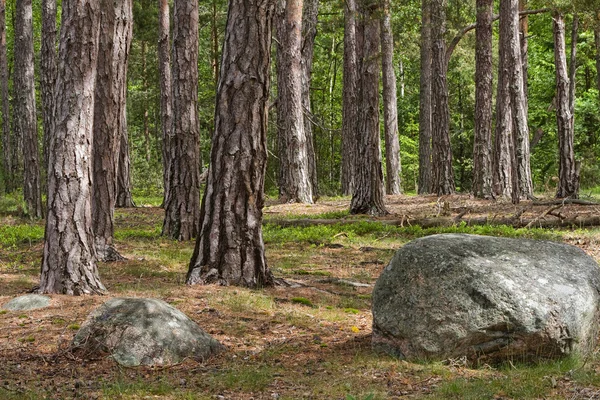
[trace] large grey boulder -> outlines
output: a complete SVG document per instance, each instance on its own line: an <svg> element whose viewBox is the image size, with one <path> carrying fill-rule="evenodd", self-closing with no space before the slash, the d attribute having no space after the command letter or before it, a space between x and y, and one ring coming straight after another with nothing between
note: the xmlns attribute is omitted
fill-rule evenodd
<svg viewBox="0 0 600 400"><path fill-rule="evenodd" d="M581 250L573 246L546 241L500 238L460 234L444 234L421 238L408 243L397 252L376 283L373 293L373 346L375 350L410 359L442 359L466 357L471 361L492 362L507 360L535 361L556 358L576 352L587 353L592 349L598 331L600 271L596 262Z"/></svg>
<svg viewBox="0 0 600 400"><path fill-rule="evenodd" d="M9 301L2 306L3 309L13 311L24 311L43 308L50 306L51 299L49 297L37 294L28 294L21 296L17 297Z"/></svg>
<svg viewBox="0 0 600 400"><path fill-rule="evenodd" d="M73 347L87 354L97 355L108 354L120 364L126 366L153 365L169 365L181 362L185 357L201 361L225 348L222 345L203 330L183 313L161 300L137 298L115 298L109 300L92 312L73 339Z"/></svg>

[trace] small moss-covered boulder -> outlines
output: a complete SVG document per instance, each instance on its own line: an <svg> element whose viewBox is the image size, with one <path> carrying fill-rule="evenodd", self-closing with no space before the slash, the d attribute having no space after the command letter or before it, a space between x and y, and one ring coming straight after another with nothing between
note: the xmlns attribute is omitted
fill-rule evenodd
<svg viewBox="0 0 600 400"><path fill-rule="evenodd" d="M43 308L50 306L51 300L49 297L37 294L28 294L26 295L20 296L13 299L3 305L2 308L3 309L11 311L24 311Z"/></svg>
<svg viewBox="0 0 600 400"><path fill-rule="evenodd" d="M73 345L77 350L94 355L108 354L120 364L125 366L156 365L160 366L176 364L187 358L202 361L214 354L224 350L223 346L183 313L162 300L138 298L114 298L106 302L91 313L74 338Z"/></svg>
<svg viewBox="0 0 600 400"><path fill-rule="evenodd" d="M376 283L373 293L373 348L404 358L441 360L466 356L470 360L484 362L499 362L505 360L535 361L558 358L575 352L583 355L593 349L599 326L600 270L596 262L577 247L554 242L457 234L443 234L417 239L407 244L397 252Z"/></svg>

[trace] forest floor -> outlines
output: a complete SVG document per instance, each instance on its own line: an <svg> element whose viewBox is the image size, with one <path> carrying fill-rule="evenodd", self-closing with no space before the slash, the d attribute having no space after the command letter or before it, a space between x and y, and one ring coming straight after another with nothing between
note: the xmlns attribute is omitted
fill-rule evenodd
<svg viewBox="0 0 600 400"><path fill-rule="evenodd" d="M439 232L460 232L560 240L580 247L600 261L600 232L599 228L538 229L545 221L578 218L585 221L600 215L600 206L565 204L547 212L554 205L525 202L516 206L509 203L483 201L460 195L443 198L432 197L388 196L386 200L391 216L379 218L348 216L349 199L323 199L314 205L266 204L264 234L268 263L275 276L299 285L254 290L214 286L185 286L184 280L194 243L172 241L161 237L162 209L146 206L116 210L116 245L127 261L99 265L101 278L109 291L109 295L73 297L54 295L49 308L24 312L0 312L0 399L120 399L384 399L409 398L502 399L583 399L600 398L600 355L597 350L588 360L569 359L533 366L510 363L504 366L469 366L460 360L410 363L374 353L370 350L371 316L370 294L377 277L398 248L416 237ZM83 359L69 351L70 340L90 312L111 297L159 297L183 311L227 347L228 351L201 364L190 360L168 368L122 368L109 358ZM32 223L19 217L16 205L0 198L0 305L37 285L42 248L43 222ZM527 228L488 225L470 226L469 222L483 217L494 220L535 221ZM444 219L455 221L422 229L413 221Z"/></svg>

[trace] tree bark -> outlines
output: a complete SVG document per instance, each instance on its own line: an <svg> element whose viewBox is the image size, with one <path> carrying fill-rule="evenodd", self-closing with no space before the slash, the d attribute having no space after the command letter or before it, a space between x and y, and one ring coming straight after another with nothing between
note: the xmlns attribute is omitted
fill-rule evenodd
<svg viewBox="0 0 600 400"><path fill-rule="evenodd" d="M563 198L567 197L574 198L578 198L578 179L575 164L573 142L574 144L574 134L572 121L573 117L570 102L569 78L568 74L566 58L565 29L564 15L560 12L553 13L553 24L556 78L556 104L557 132L559 140L559 177L556 198Z"/></svg>
<svg viewBox="0 0 600 400"><path fill-rule="evenodd" d="M132 194L131 167L129 148L127 122L126 123L127 118L126 105L122 109L122 113L120 118L122 129L121 128L119 151L119 157L117 173L117 191L116 208L130 208L135 207Z"/></svg>
<svg viewBox="0 0 600 400"><path fill-rule="evenodd" d="M520 40L519 39L519 7L518 0L508 0L502 2L500 8L500 24L506 23L505 36L501 40L506 46L507 66L509 77L510 103L514 129L513 133L516 165L514 167L517 179L512 181L517 184L512 193L513 202L533 197L533 190L530 166L529 133L526 109L527 105L524 87Z"/></svg>
<svg viewBox="0 0 600 400"><path fill-rule="evenodd" d="M166 205L170 187L169 178L170 174L169 169L169 151L172 138L172 100L171 98L172 92L170 62L170 21L169 4L168 0L159 0L159 22L158 51L160 82L160 96L162 140L163 176L163 186L164 190L163 197L163 206Z"/></svg>
<svg viewBox="0 0 600 400"><path fill-rule="evenodd" d="M453 194L455 190L449 127L449 113L447 79L446 48L445 36L446 28L446 0L431 0L432 43L432 191L439 195Z"/></svg>
<svg viewBox="0 0 600 400"><path fill-rule="evenodd" d="M284 202L313 203L313 197L307 152L307 139L304 129L304 116L302 106L302 69L301 65L302 23L303 0L280 0L278 5L277 26L278 45L277 50L277 76L278 82L277 113L279 162L279 199Z"/></svg>
<svg viewBox="0 0 600 400"><path fill-rule="evenodd" d="M9 98L7 46L6 39L6 22L5 18L6 10L6 0L0 0L0 98L2 105L2 138L3 160L3 166L5 190L11 193L15 187L13 148L13 140L11 136L10 123L10 109Z"/></svg>
<svg viewBox="0 0 600 400"><path fill-rule="evenodd" d="M578 38L579 18L578 14L574 14L573 18L571 34L570 55L569 68L569 106L571 117L571 123L573 127L572 129L574 133L574 120L576 83L577 59L577 44Z"/></svg>
<svg viewBox="0 0 600 400"><path fill-rule="evenodd" d="M519 28L520 48L522 65L523 85L523 91L526 95L525 96L525 104L526 118L528 115L528 95L527 97L528 89L528 34L529 27L528 20L528 15L523 13L527 12L527 0L519 0Z"/></svg>
<svg viewBox="0 0 600 400"><path fill-rule="evenodd" d="M492 24L493 0L477 0L476 56L476 70L475 83L476 87L475 112L475 128L473 158L473 195L480 198L492 198L492 162L491 158L492 120L492 81L493 77L492 66Z"/></svg>
<svg viewBox="0 0 600 400"><path fill-rule="evenodd" d="M379 82L380 24L378 18L379 7L377 0L367 0L362 4L363 12L362 47L360 53L362 57L360 64L359 119L358 128L358 164L355 187L350 206L350 214L384 215L388 213L384 203L384 187L381 156L379 116Z"/></svg>
<svg viewBox="0 0 600 400"><path fill-rule="evenodd" d="M200 232L190 264L187 279L187 284L204 284L217 282L224 285L236 285L256 287L273 285L274 279L266 263L262 233L262 210L264 203L264 183L267 156L266 149L267 122L270 79L269 75L271 35L271 24L274 0L230 0L215 114L215 132L213 136L209 171L200 216ZM237 32L246 32L242 36Z"/></svg>
<svg viewBox="0 0 600 400"><path fill-rule="evenodd" d="M594 30L595 45L596 71L596 84L598 92L598 100L600 105L600 15L599 15L596 22L596 26Z"/></svg>
<svg viewBox="0 0 600 400"><path fill-rule="evenodd" d="M302 41L301 52L302 56L301 60L302 66L302 82L301 86L302 92L302 104L304 115L304 130L306 138L308 163L310 180L312 186L313 198L317 199L319 195L316 159L314 144L313 124L310 119L305 115L312 115L312 111L310 94L310 90L312 79L312 70L315 38L317 33L318 14L319 0L305 0L304 5L302 25Z"/></svg>
<svg viewBox="0 0 600 400"><path fill-rule="evenodd" d="M149 89L148 80L146 46L146 41L141 40L141 45L142 74L142 92L144 93L143 110L143 125L144 145L146 156L146 161L149 163L151 160L151 146L149 126L149 120L148 93Z"/></svg>
<svg viewBox="0 0 600 400"><path fill-rule="evenodd" d="M101 5L104 11L101 20L102 27L99 38L99 49L96 80L93 134L93 170L92 213L97 258L102 261L117 261L123 259L116 249L113 242L114 230L114 211L117 195L117 177L121 139L123 135L124 122L122 118L126 102L128 57L132 36L132 0L102 0Z"/></svg>
<svg viewBox="0 0 600 400"><path fill-rule="evenodd" d="M421 44L420 53L420 73L419 122L419 161L418 194L427 194L432 192L432 166L431 162L432 108L431 76L432 60L431 23L431 0L422 0Z"/></svg>
<svg viewBox="0 0 600 400"><path fill-rule="evenodd" d="M15 107L13 117L13 123L16 136L22 139L23 153L23 195L27 214L32 218L43 218L41 187L39 153L35 93L34 57L32 0L18 0L16 10L14 60L15 64L14 85L14 101Z"/></svg>
<svg viewBox="0 0 600 400"><path fill-rule="evenodd" d="M48 215L46 220L45 239L39 292L44 293L57 293L74 295L102 293L106 290L99 278L95 256L91 203L92 173L92 137L96 67L98 51L98 36L100 28L100 8L98 2L87 0L62 0L62 18L55 98L54 119L50 143L48 185Z"/></svg>
<svg viewBox="0 0 600 400"><path fill-rule="evenodd" d="M381 44L384 115L384 128L386 163L386 194L401 194L401 179L400 146L399 142L397 100L396 85L396 78L393 61L394 47L391 19L390 0L384 0L381 21Z"/></svg>
<svg viewBox="0 0 600 400"><path fill-rule="evenodd" d="M56 0L42 0L42 27L41 42L40 67L41 71L40 76L40 84L42 105L43 127L43 153L44 169L48 171L48 165L49 135L52 130L51 126L52 122L53 94L56 77Z"/></svg>
<svg viewBox="0 0 600 400"><path fill-rule="evenodd" d="M198 92L198 3L194 1L176 0L174 4L174 18L172 70L173 102L173 139L170 144L169 155L170 188L169 195L165 204L165 216L163 226L163 235L179 240L189 240L197 236L200 194L199 189L200 160L199 147L199 124L197 112Z"/></svg>
<svg viewBox="0 0 600 400"><path fill-rule="evenodd" d="M356 181L356 174L358 155L357 141L358 123L358 69L357 46L357 30L356 21L357 9L356 0L346 0L344 10L345 19L344 32L344 46L342 116L342 194L349 195L354 192Z"/></svg>

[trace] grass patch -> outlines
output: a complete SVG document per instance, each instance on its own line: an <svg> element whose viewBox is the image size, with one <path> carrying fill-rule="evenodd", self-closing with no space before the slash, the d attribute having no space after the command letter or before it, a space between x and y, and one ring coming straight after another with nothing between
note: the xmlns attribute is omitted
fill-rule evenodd
<svg viewBox="0 0 600 400"><path fill-rule="evenodd" d="M250 392L261 392L265 390L273 380L274 371L272 367L266 366L261 366L245 365L235 369L219 373L214 378L216 386L223 389Z"/></svg>
<svg viewBox="0 0 600 400"><path fill-rule="evenodd" d="M292 299L291 297L291 302L297 304L306 305L304 306L314 307L314 305L311 300L308 299L303 297L293 297Z"/></svg>
<svg viewBox="0 0 600 400"><path fill-rule="evenodd" d="M19 245L26 244L30 246L39 242L44 238L44 226L33 224L20 224L18 225L6 225L0 226L0 247L9 248L14 248Z"/></svg>

